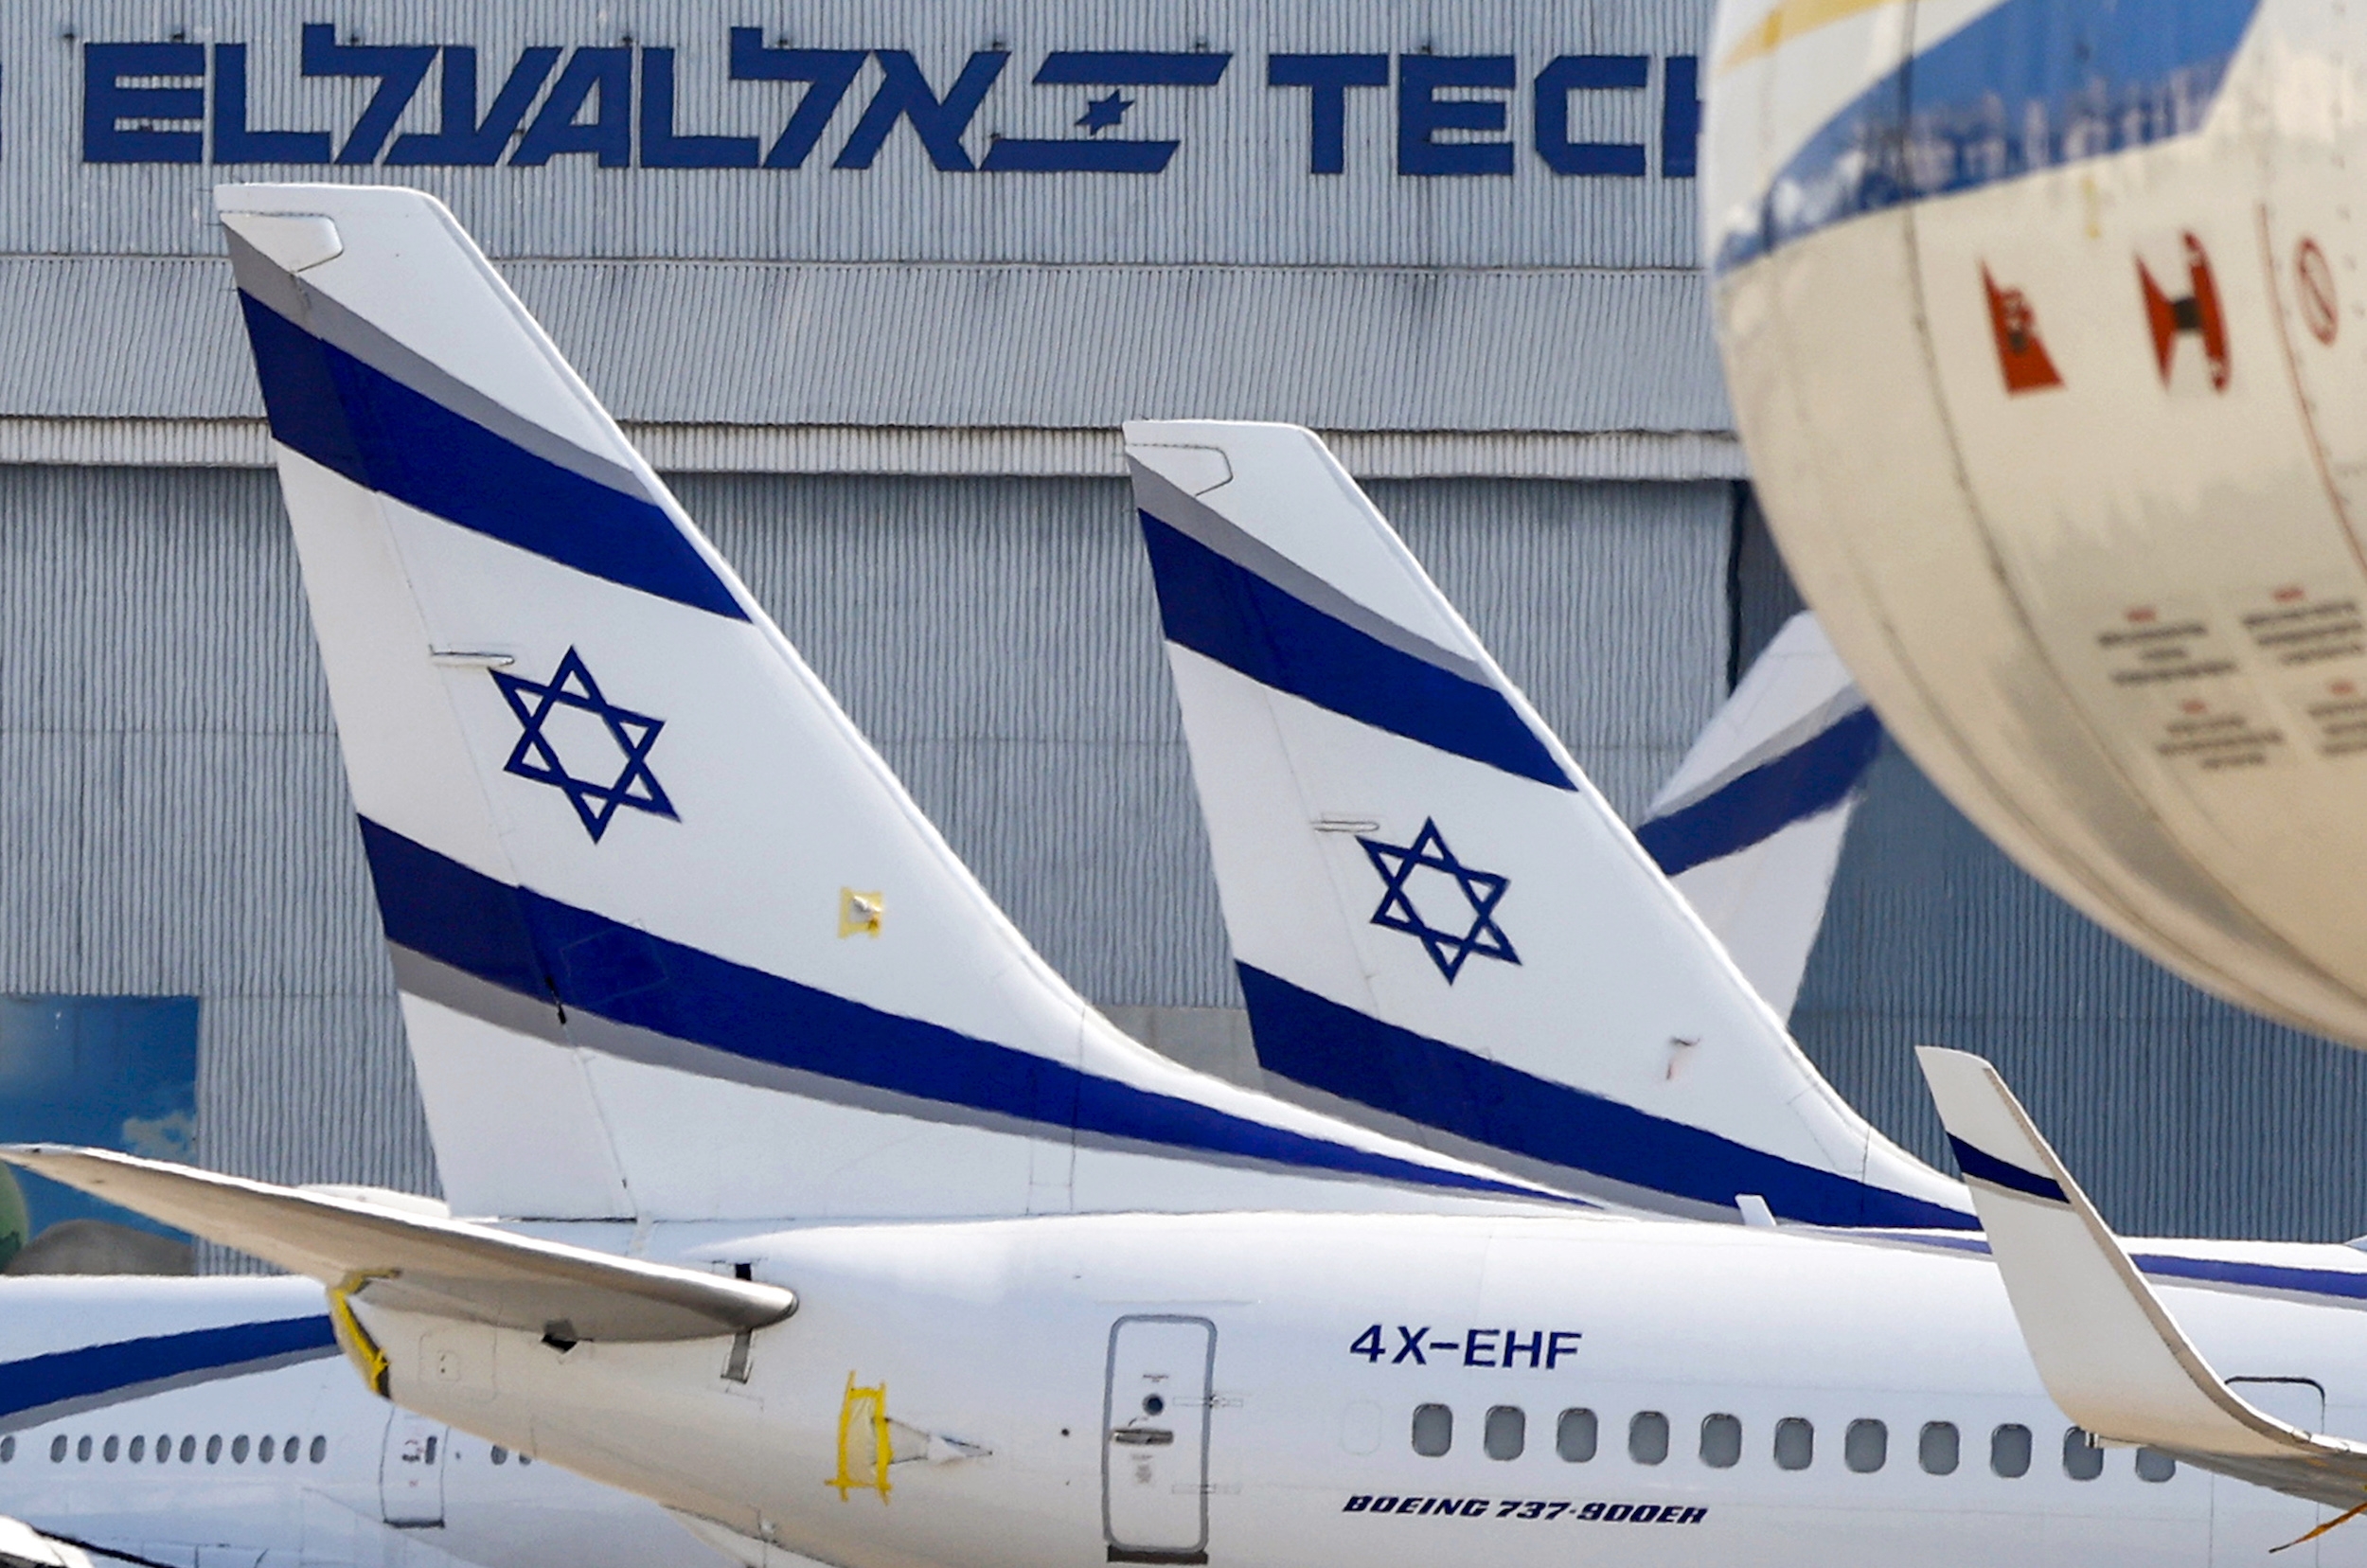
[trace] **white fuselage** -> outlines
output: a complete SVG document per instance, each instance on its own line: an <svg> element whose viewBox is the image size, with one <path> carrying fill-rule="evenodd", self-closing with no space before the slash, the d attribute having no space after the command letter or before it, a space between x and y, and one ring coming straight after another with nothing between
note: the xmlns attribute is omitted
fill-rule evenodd
<svg viewBox="0 0 2367 1568"><path fill-rule="evenodd" d="M650 1503L471 1437L378 1399L333 1350L254 1359L239 1338L258 1326L325 1322L322 1290L309 1279L27 1278L0 1281L0 1404L18 1405L35 1381L73 1398L0 1419L0 1511L60 1536L183 1568L253 1568L257 1562L426 1568L456 1559L487 1568L711 1568L719 1559ZM183 1336L226 1330L223 1341L188 1347Z"/></svg>
<svg viewBox="0 0 2367 1568"><path fill-rule="evenodd" d="M770 1545L856 1568L1030 1568L1114 1561L1424 1567L1463 1552L1495 1562L1953 1562L2201 1563L2265 1551L2317 1523L2315 1507L2181 1466L2166 1481L2143 1480L2129 1451L2108 1451L2093 1480L2065 1474L2065 1420L2038 1383L1994 1270L1984 1257L1899 1245L1651 1221L1255 1215L1072 1218L792 1230L694 1250L797 1290L797 1315L754 1336L741 1382L728 1376L729 1341L559 1346L524 1335L358 1308L392 1363L395 1398L457 1426L638 1489L725 1526L711 1539L761 1563ZM2308 1399L2307 1418L2341 1431L2367 1415L2367 1347L2346 1308L2181 1289L2173 1301L2221 1369ZM2279 1248L2277 1254L2355 1273L2346 1248ZM2330 1562L2367 1546L2336 1533L2320 1547Z"/></svg>

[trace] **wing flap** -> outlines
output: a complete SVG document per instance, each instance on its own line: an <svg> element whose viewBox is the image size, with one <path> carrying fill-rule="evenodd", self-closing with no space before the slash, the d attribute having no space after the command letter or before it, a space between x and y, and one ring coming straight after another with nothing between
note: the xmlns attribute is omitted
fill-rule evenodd
<svg viewBox="0 0 2367 1568"><path fill-rule="evenodd" d="M107 1151L29 1144L0 1149L0 1159L384 1307L586 1341L664 1341L731 1335L782 1320L795 1310L796 1296L780 1287L632 1259L345 1197L290 1188Z"/></svg>

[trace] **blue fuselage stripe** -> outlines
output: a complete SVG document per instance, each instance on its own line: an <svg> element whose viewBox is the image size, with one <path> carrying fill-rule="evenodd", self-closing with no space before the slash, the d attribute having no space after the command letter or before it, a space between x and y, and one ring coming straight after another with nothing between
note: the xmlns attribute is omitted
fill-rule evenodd
<svg viewBox="0 0 2367 1568"><path fill-rule="evenodd" d="M98 1397L208 1371L227 1371L254 1362L334 1350L333 1331L326 1314L243 1324L104 1344L40 1355L0 1364L0 1418L49 1406Z"/></svg>
<svg viewBox="0 0 2367 1568"><path fill-rule="evenodd" d="M1184 1099L1148 1091L927 1022L881 1010L657 936L616 920L484 876L365 817L361 825L388 940L513 992L758 1062L1053 1130L1156 1147L1191 1155L1253 1161L1328 1175L1370 1177L1435 1188L1548 1199L1552 1194L1464 1172L1433 1167L1246 1119Z"/></svg>
<svg viewBox="0 0 2367 1568"><path fill-rule="evenodd" d="M1878 755L1883 732L1871 708L1852 712L1799 746L1747 772L1699 801L1637 827L1637 839L1668 877L1738 852L1795 824L1832 810L1844 801Z"/></svg>
<svg viewBox="0 0 2367 1568"><path fill-rule="evenodd" d="M2069 1199L2060 1185L2043 1174L2030 1171L1990 1154L1950 1133L1949 1141L1965 1176L2039 1199L2068 1204Z"/></svg>
<svg viewBox="0 0 2367 1568"><path fill-rule="evenodd" d="M1237 966L1260 1063L1267 1069L1313 1089L1486 1146L1635 1188L1731 1209L1741 1193L1761 1195L1780 1218L1819 1225L1970 1229L1977 1223L1971 1215L1802 1165L1500 1063L1331 1002L1244 963Z"/></svg>
<svg viewBox="0 0 2367 1568"><path fill-rule="evenodd" d="M432 515L601 579L727 617L747 618L735 594L666 512L650 501L599 483L537 455L299 327L248 294L240 297L273 435L277 440L350 480Z"/></svg>
<svg viewBox="0 0 2367 1568"><path fill-rule="evenodd" d="M1995 9L1879 79L1826 122L1777 173L1755 209L1756 226L1722 235L1713 259L1717 271L1732 269L1829 225L1911 202L1969 189L2193 133L2201 127L2257 7L2257 0L2006 0Z"/></svg>
<svg viewBox="0 0 2367 1568"><path fill-rule="evenodd" d="M1321 611L1146 512L1140 513L1167 638L1266 686L1365 724L1560 789L1575 788L1544 743L1501 692L1393 647Z"/></svg>

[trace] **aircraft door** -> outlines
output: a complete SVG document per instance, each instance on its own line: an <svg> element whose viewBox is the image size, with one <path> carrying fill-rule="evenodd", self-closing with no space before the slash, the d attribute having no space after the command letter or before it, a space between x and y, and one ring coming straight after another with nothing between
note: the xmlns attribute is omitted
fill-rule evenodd
<svg viewBox="0 0 2367 1568"><path fill-rule="evenodd" d="M1205 1318L1147 1313L1119 1318L1111 1331L1106 1385L1102 1467L1104 1523L1110 1562L1206 1563L1207 1488L1215 1325Z"/></svg>
<svg viewBox="0 0 2367 1568"><path fill-rule="evenodd" d="M441 1423L398 1408L390 1413L382 1456L381 1483L383 1522L390 1525L409 1527L441 1526L444 1523L443 1467L450 1448L448 1429Z"/></svg>
<svg viewBox="0 0 2367 1568"><path fill-rule="evenodd" d="M2264 1564L2270 1550L2292 1543L2330 1515L2318 1505L2243 1481L2213 1475L2211 1560L2214 1565ZM2324 1393L2319 1382L2304 1379L2230 1377L2228 1382L2239 1396L2269 1415L2307 1431L2324 1432ZM2282 1568L2312 1568L2319 1561L2317 1541L2281 1552L2273 1560Z"/></svg>

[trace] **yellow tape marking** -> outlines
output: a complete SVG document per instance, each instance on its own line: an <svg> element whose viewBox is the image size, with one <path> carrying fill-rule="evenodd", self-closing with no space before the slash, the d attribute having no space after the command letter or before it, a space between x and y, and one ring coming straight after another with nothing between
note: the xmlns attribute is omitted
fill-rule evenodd
<svg viewBox="0 0 2367 1568"><path fill-rule="evenodd" d="M852 1489L870 1489L886 1502L891 1489L889 1475L892 1441L886 1411L886 1384L858 1387L855 1373L850 1370L839 1417L837 1446L838 1474L824 1484L837 1489L843 1502L848 1499ZM859 1427L867 1428L873 1447L869 1477L858 1476L851 1462L853 1444Z"/></svg>

